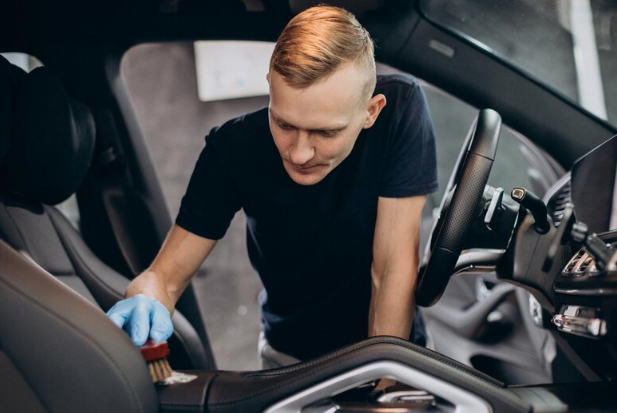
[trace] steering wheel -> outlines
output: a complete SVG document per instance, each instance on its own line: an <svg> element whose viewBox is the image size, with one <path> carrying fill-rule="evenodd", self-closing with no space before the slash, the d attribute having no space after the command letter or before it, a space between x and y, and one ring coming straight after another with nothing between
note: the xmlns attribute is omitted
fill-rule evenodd
<svg viewBox="0 0 617 413"><path fill-rule="evenodd" d="M501 116L493 109L482 109L473 124L462 148L442 199L440 209L440 216L433 229L429 243L429 249L425 256L426 265L420 270L416 294L417 305L430 306L437 302L445 290L466 241L472 225L478 214L482 197L496 153L501 127Z"/></svg>

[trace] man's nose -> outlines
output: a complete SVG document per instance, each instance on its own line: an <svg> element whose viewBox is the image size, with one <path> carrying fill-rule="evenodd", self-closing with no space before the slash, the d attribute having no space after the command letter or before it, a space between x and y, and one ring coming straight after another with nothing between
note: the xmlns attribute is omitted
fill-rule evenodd
<svg viewBox="0 0 617 413"><path fill-rule="evenodd" d="M298 165L305 165L314 157L315 151L310 138L309 134L301 131L298 135L296 140L290 149L289 154L290 160L293 164Z"/></svg>

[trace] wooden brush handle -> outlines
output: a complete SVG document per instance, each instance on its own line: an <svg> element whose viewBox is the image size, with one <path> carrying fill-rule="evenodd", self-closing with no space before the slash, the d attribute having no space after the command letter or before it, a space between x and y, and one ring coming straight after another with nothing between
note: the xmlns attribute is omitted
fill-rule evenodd
<svg viewBox="0 0 617 413"><path fill-rule="evenodd" d="M154 343L153 339L149 339L144 345L139 348L146 362L151 362L157 360L163 359L168 356L170 352L167 342Z"/></svg>

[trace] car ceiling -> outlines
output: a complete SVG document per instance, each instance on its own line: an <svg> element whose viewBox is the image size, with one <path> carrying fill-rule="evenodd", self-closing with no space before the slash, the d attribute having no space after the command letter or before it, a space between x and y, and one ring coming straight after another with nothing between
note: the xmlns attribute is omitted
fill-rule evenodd
<svg viewBox="0 0 617 413"><path fill-rule="evenodd" d="M39 43L98 41L116 41L137 42L156 39L210 37L234 35L236 37L253 37L260 35L270 39L277 34L291 15L288 7L276 7L275 12L249 12L242 1L226 0L140 0L124 1L120 0L92 1L61 0L52 2L42 0L6 1L1 19L3 30L11 36L1 36L0 45L4 49L8 46L34 46Z"/></svg>

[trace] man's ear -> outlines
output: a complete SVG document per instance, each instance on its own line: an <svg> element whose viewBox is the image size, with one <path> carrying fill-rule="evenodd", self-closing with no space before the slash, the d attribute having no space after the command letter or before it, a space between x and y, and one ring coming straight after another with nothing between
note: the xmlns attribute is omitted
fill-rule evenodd
<svg viewBox="0 0 617 413"><path fill-rule="evenodd" d="M270 80L271 76L269 71L266 76L267 81L270 85Z"/></svg>
<svg viewBox="0 0 617 413"><path fill-rule="evenodd" d="M383 94L379 94L372 97L369 101L367 105L367 115L366 120L363 126L363 130L372 127L380 113L387 103L386 98Z"/></svg>

